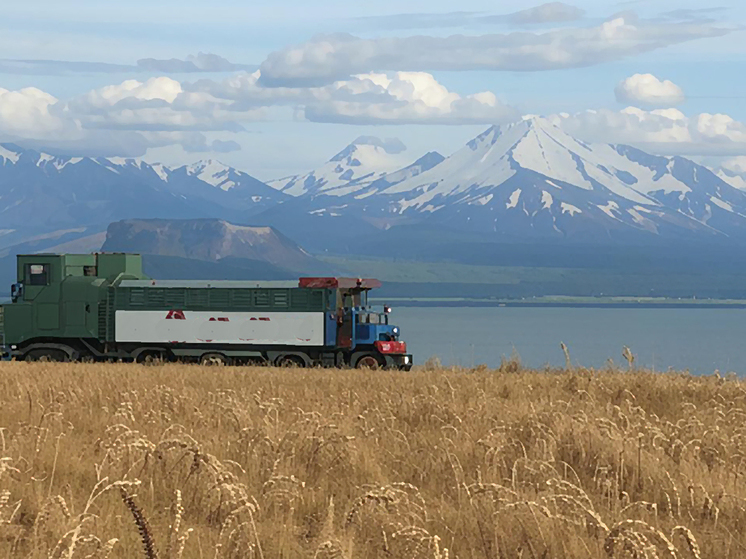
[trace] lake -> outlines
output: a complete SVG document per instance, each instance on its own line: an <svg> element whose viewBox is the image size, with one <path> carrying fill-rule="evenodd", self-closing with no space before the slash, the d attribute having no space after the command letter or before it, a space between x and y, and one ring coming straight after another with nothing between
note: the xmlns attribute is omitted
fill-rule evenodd
<svg viewBox="0 0 746 559"><path fill-rule="evenodd" d="M499 366L502 358L517 352L523 364L531 367L564 366L565 358L560 346L561 341L568 346L573 364L602 369L611 358L617 364L627 366L622 354L623 346L628 346L636 357L637 366L663 371L671 368L701 374L735 372L741 375L746 373L746 309L656 308L573 308L475 307L394 307L391 322L399 325L417 364L423 364L430 356L438 356L444 365L470 366L484 363L491 367Z"/></svg>

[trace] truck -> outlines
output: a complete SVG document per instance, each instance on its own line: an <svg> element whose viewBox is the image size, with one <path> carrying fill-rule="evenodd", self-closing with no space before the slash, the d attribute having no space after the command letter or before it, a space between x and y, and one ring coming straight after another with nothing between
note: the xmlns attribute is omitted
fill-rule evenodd
<svg viewBox="0 0 746 559"><path fill-rule="evenodd" d="M143 363L169 361L192 362L207 365L265 364L274 366L323 367L345 367L410 370L414 362L398 326L389 323L389 307L377 312L368 303L368 291L382 286L379 280L364 278L324 277L301 277L298 282L250 281L155 280L144 275L140 254L96 253L92 254L34 254L17 256L17 281L11 287L11 303L0 306L0 348L5 359L28 361L130 361Z"/></svg>

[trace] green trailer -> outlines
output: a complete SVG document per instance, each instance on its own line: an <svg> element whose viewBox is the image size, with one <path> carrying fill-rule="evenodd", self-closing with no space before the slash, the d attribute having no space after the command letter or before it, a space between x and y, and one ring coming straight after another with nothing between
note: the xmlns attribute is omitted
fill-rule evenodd
<svg viewBox="0 0 746 559"><path fill-rule="evenodd" d="M12 287L12 303L0 307L0 336L6 357L25 361L123 360L142 361L179 360L215 364L266 363L275 365L320 366L359 366L410 369L413 362L396 326L389 324L388 313L375 312L367 306L368 291L381 284L375 280L348 278L302 278L297 282L173 281L152 280L143 274L141 256L133 254L43 254L17 256L17 281Z"/></svg>

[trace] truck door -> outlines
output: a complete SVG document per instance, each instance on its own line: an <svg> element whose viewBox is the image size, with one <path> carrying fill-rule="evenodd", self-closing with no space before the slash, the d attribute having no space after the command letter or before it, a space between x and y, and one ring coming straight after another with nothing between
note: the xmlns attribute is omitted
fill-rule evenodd
<svg viewBox="0 0 746 559"><path fill-rule="evenodd" d="M352 348L353 320L354 317L350 309L346 308L344 309L339 309L337 316L338 318L337 341L337 346L343 348Z"/></svg>

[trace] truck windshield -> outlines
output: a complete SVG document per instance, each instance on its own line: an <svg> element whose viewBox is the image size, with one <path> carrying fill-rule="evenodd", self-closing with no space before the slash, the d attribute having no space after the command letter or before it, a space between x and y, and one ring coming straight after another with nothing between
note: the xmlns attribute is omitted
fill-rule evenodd
<svg viewBox="0 0 746 559"><path fill-rule="evenodd" d="M387 315L378 313L361 312L357 314L357 319L358 323L365 324L388 324L388 319Z"/></svg>

